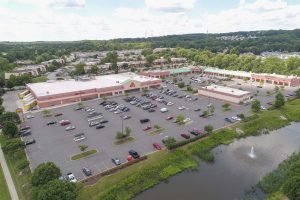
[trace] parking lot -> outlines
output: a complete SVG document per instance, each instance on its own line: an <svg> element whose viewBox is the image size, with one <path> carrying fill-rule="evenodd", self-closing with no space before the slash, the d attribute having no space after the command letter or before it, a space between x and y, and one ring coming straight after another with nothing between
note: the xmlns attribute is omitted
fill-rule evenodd
<svg viewBox="0 0 300 200"><path fill-rule="evenodd" d="M42 112L31 113L34 118L28 119L26 123L31 127L32 133L29 137L35 139L37 143L27 146L26 151L29 158L31 167L35 168L38 164L49 161L56 163L61 169L64 175L72 171L78 180L85 178L81 170L84 166L90 168L94 174L104 171L115 166L110 159L118 156L122 162L126 162L126 158L130 149L136 150L141 156L155 151L152 144L156 142L163 146L162 139L166 136L170 136L174 137L178 140L185 140L179 135L182 133L188 133L188 130L195 128L203 130L205 125L210 124L215 128L220 128L229 124L223 118L235 116L241 113L248 115L250 112L250 106L232 104L230 111L222 112L223 101L201 96L196 96L185 91L181 91L173 84L164 84L164 90L169 89L177 92L178 96L176 97L161 93L158 89L149 91L152 95L162 97L167 102L172 102L173 105L168 106L155 99L147 98L141 93L129 94L129 97L133 96L138 99L145 101L150 101L153 105L157 105L154 112L149 112L140 107L124 101L125 96L111 97L107 101L115 101L118 105L122 104L130 109L128 112L116 114L105 109L104 106L99 105L103 100L95 100L83 102L84 106L94 109L98 112L102 113L103 119L109 121L104 124L104 128L98 129L89 126L87 119L88 112L84 110L74 111L75 105L70 105L58 108L51 109L51 113L63 113L63 115L55 117L44 117ZM123 122L123 128L128 127L132 129L131 136L133 136L134 140L124 144L118 145L113 144L117 131L121 131ZM97 149L99 152L91 156L74 161L70 160L70 156L80 153L79 145L87 145L89 149ZM52 121L59 121L64 119L70 121L72 125L75 125L76 129L69 131L65 130L66 126L61 126L59 123L47 126L47 122ZM165 119L171 115L175 118L178 114L183 114L185 118L192 119L184 125L179 125L170 120ZM243 83L243 85L237 85L237 81L225 82L235 88L243 87L246 90L256 92L257 88L249 83ZM261 100L263 105L274 99L274 95L266 97L265 92L266 88L259 88L260 91L257 98ZM199 117L210 102L215 108L214 116L205 118ZM148 133L153 130L154 125L158 125L166 129L164 132L153 135ZM86 139L79 142L74 141L74 134L84 133ZM193 98L197 97L197 100L190 100L187 97L177 98L183 95L187 95ZM148 118L150 121L141 125L140 119ZM122 120L121 115L130 115L131 119ZM144 127L151 125L152 129L143 132ZM159 111L162 108L167 108L168 112L163 113ZM283 93L291 93L290 89L285 89ZM189 76L181 76L188 82ZM195 83L194 88L202 85ZM177 108L184 106L184 109L180 110ZM202 109L199 111L194 111L198 109Z"/></svg>

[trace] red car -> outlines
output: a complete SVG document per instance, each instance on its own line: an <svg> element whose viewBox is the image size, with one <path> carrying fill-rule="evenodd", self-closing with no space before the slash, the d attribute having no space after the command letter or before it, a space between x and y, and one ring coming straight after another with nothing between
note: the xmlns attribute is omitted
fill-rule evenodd
<svg viewBox="0 0 300 200"><path fill-rule="evenodd" d="M68 120L61 120L60 123L61 126L64 126L70 124L70 121Z"/></svg>
<svg viewBox="0 0 300 200"><path fill-rule="evenodd" d="M182 137L186 139L189 139L190 137L190 135L188 134L182 133L184 134L181 134Z"/></svg>
<svg viewBox="0 0 300 200"><path fill-rule="evenodd" d="M170 116L165 119L167 120L172 120L173 118L174 117Z"/></svg>
<svg viewBox="0 0 300 200"><path fill-rule="evenodd" d="M62 116L64 114L62 113L57 113L53 116L55 117Z"/></svg>
<svg viewBox="0 0 300 200"><path fill-rule="evenodd" d="M146 131L151 129L153 127L150 126L148 126L144 128L143 131Z"/></svg>
<svg viewBox="0 0 300 200"><path fill-rule="evenodd" d="M160 144L156 143L153 143L153 147L158 150L161 150L161 148Z"/></svg>

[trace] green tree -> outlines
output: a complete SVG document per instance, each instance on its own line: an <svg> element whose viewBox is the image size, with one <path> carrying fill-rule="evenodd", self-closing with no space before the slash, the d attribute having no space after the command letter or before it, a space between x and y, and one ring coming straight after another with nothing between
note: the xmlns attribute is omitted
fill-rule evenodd
<svg viewBox="0 0 300 200"><path fill-rule="evenodd" d="M211 134L212 133L214 128L213 127L212 125L206 125L204 128L205 131L209 134Z"/></svg>
<svg viewBox="0 0 300 200"><path fill-rule="evenodd" d="M252 103L251 108L253 112L259 112L261 108L261 104L259 100L255 99Z"/></svg>
<svg viewBox="0 0 300 200"><path fill-rule="evenodd" d="M21 149L24 149L25 147L25 145L23 141L22 141L18 138L13 138L15 139L6 140L2 146L2 148L5 153L12 153L16 152Z"/></svg>
<svg viewBox="0 0 300 200"><path fill-rule="evenodd" d="M178 123L182 123L183 122L185 118L184 115L180 114L176 116L176 122Z"/></svg>
<svg viewBox="0 0 300 200"><path fill-rule="evenodd" d="M56 180L52 180L50 181L44 185L38 188L34 188L30 198L33 200L75 200L77 197L77 189L76 184L72 183L68 181Z"/></svg>
<svg viewBox="0 0 300 200"><path fill-rule="evenodd" d="M78 63L80 64L75 65L75 74L81 76L79 75L84 75L85 73L84 66L86 66L82 63Z"/></svg>
<svg viewBox="0 0 300 200"><path fill-rule="evenodd" d="M3 134L9 137L13 137L17 135L18 133L18 128L14 122L9 121L5 121L3 124L3 128L2 130Z"/></svg>
<svg viewBox="0 0 300 200"><path fill-rule="evenodd" d="M283 94L279 92L275 97L275 105L274 103L275 108L280 108L285 104L285 100Z"/></svg>
<svg viewBox="0 0 300 200"><path fill-rule="evenodd" d="M215 108L212 104L209 108L210 115L211 113L212 115L215 111Z"/></svg>
<svg viewBox="0 0 300 200"><path fill-rule="evenodd" d="M179 88L184 88L185 87L185 83L183 82L179 82L178 85Z"/></svg>
<svg viewBox="0 0 300 200"><path fill-rule="evenodd" d="M38 187L36 186L41 186L47 183L52 180L58 179L61 175L61 172L59 168L52 162L46 162L48 163L43 163L37 166L32 175L32 179L31 181L33 186Z"/></svg>
<svg viewBox="0 0 300 200"><path fill-rule="evenodd" d="M129 127L125 127L125 133L126 137L129 137L132 131L133 130Z"/></svg>
<svg viewBox="0 0 300 200"><path fill-rule="evenodd" d="M86 145L79 145L79 149L82 151L84 151L89 147Z"/></svg>
<svg viewBox="0 0 300 200"><path fill-rule="evenodd" d="M153 62L156 58L154 54L149 54L151 55L147 55L146 58L146 66L148 67L152 66Z"/></svg>
<svg viewBox="0 0 300 200"><path fill-rule="evenodd" d="M299 200L300 198L300 176L296 176L289 178L284 184L282 188L283 189L283 193L291 200Z"/></svg>
<svg viewBox="0 0 300 200"><path fill-rule="evenodd" d="M7 80L6 83L6 87L10 89L14 87L15 85L15 83L11 80Z"/></svg>
<svg viewBox="0 0 300 200"><path fill-rule="evenodd" d="M95 65L91 67L91 73L94 74L98 74L99 70L99 68Z"/></svg>
<svg viewBox="0 0 300 200"><path fill-rule="evenodd" d="M19 123L20 122L20 118L18 114L14 112L6 112L1 115L0 116L0 123L4 123L6 121L10 121L15 123Z"/></svg>
<svg viewBox="0 0 300 200"><path fill-rule="evenodd" d="M165 144L166 147L169 148L175 144L176 144L176 139L173 137L168 137L168 138L164 140Z"/></svg>
<svg viewBox="0 0 300 200"><path fill-rule="evenodd" d="M202 114L205 116L208 116L209 114L209 113L206 109L205 112L204 110Z"/></svg>

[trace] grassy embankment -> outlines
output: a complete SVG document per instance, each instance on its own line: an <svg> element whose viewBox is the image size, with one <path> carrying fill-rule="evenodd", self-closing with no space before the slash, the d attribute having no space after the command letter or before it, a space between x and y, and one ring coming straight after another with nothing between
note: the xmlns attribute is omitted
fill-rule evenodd
<svg viewBox="0 0 300 200"><path fill-rule="evenodd" d="M295 153L286 160L279 164L278 168L265 176L262 179L259 183L260 188L267 194L266 199L271 200L288 199L286 198L284 192L285 194L284 186L290 178L296 177L300 178L300 152L296 153ZM298 193L299 197L300 192Z"/></svg>
<svg viewBox="0 0 300 200"><path fill-rule="evenodd" d="M108 199L129 199L143 191L154 186L156 184L167 179L173 175L188 169L197 167L197 163L193 155L195 155L206 161L213 161L214 157L211 151L213 148L221 144L230 144L235 139L255 135L259 135L263 129L274 130L287 125L292 121L300 121L300 99L288 102L281 110L269 110L259 113L232 127L219 130L214 132L211 136L192 143L173 151L161 151L153 154L145 161L129 167L115 174L100 179L95 185L86 187L79 191L79 200L84 199L99 199L103 200ZM243 131L237 134L236 129Z"/></svg>
<svg viewBox="0 0 300 200"><path fill-rule="evenodd" d="M30 185L31 179L31 172L28 166L24 170L19 170L19 166L25 161L27 160L27 158L24 150L20 150L20 151L14 153L14 156L5 154L5 157L13 180L20 200L29 200L31 189L31 183ZM6 140L10 140L1 135L0 136L0 142L1 144Z"/></svg>
<svg viewBox="0 0 300 200"><path fill-rule="evenodd" d="M0 166L0 188L1 200L9 200L11 199L10 195L6 182L3 172L1 165Z"/></svg>

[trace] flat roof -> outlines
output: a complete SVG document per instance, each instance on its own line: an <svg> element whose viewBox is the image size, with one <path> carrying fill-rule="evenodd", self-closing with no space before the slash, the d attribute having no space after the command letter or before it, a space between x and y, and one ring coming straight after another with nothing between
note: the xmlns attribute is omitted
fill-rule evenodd
<svg viewBox="0 0 300 200"><path fill-rule="evenodd" d="M240 76L244 77L248 77L250 78L252 73L251 72L239 71L228 70L216 68L210 67L206 67L204 71L206 72L217 73L228 75Z"/></svg>
<svg viewBox="0 0 300 200"><path fill-rule="evenodd" d="M160 79L139 75L132 73L124 73L120 74L116 74L101 76L97 76L93 79L84 81L80 80L77 81L73 79L69 80L57 81L50 81L41 83L37 83L27 84L27 87L31 89L35 94L38 97L50 95L60 94L64 93L80 91L82 90L97 89L116 86L120 86L132 80L132 81L143 82L159 80Z"/></svg>
<svg viewBox="0 0 300 200"><path fill-rule="evenodd" d="M250 92L237 89L223 86L215 85L211 85L209 86L203 87L200 89L205 90L214 91L223 93L232 95L239 96L248 94L252 94Z"/></svg>

